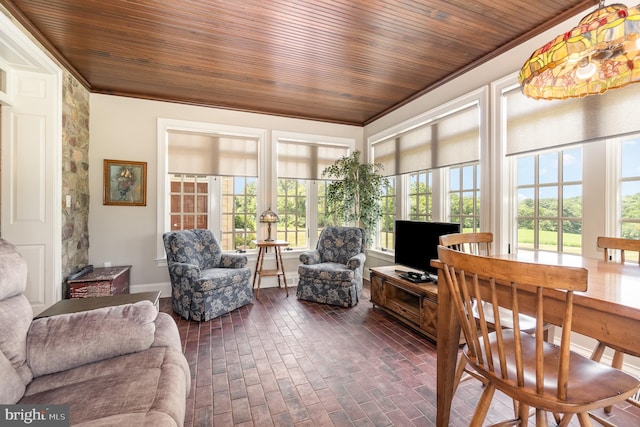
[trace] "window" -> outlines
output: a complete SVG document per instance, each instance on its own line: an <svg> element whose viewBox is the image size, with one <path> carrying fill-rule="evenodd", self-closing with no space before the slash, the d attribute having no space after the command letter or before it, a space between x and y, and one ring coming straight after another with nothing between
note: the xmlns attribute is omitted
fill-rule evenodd
<svg viewBox="0 0 640 427"><path fill-rule="evenodd" d="M158 119L158 201L157 232L160 237L165 231L199 228L208 228L219 240L224 251L231 251L252 248L251 241L256 239L257 208L259 190L258 167L261 142L267 138L262 130L179 120ZM158 261L164 260L164 247L159 237L157 247Z"/></svg>
<svg viewBox="0 0 640 427"><path fill-rule="evenodd" d="M170 230L172 231L199 228L208 228L209 222L208 214L209 204L209 189L208 178L204 176L170 175Z"/></svg>
<svg viewBox="0 0 640 427"><path fill-rule="evenodd" d="M480 166L478 162L473 164L459 166L449 168L449 217L450 221L460 223L463 232L476 232L480 230L480 190L479 186L480 172Z"/></svg>
<svg viewBox="0 0 640 427"><path fill-rule="evenodd" d="M277 155L277 212L280 218L278 226L278 238L288 240L290 248L314 248L321 230L328 224L336 224L335 218L330 218L328 212L332 212L326 204L327 181L323 181L322 172L337 159L347 155L354 145L353 140L312 135L278 132L274 132L273 140L276 141Z"/></svg>
<svg viewBox="0 0 640 427"><path fill-rule="evenodd" d="M318 181L314 184L317 186L316 196L317 194L317 204L318 208L317 213L317 231L316 236L319 237L323 228L329 225L338 223L338 220L335 216L336 209L330 205L327 205L327 198L328 186L333 181Z"/></svg>
<svg viewBox="0 0 640 427"><path fill-rule="evenodd" d="M622 219L622 206L629 206L630 196L636 192L625 185L624 180L634 181L632 174L622 178L620 159L633 161L633 151L621 155L622 147L615 139L639 133L640 129L636 118L635 105L640 94L640 86L631 85L620 91L609 91L601 96L568 99L560 102L542 102L524 97L514 75L494 84L500 126L495 129L499 142L497 154L511 158L508 162L511 168L504 178L513 177L513 196L510 201L514 207L510 212L518 211L518 224L513 223L511 217L505 218L503 232L507 234L509 243L522 247L548 249L566 252L578 252L579 245L585 255L596 256L598 251L595 246L596 236L604 234L623 234L622 228L632 227L634 219ZM534 174L543 174L550 161L559 177L551 181L540 180L539 187ZM575 165L567 166L565 154L577 153ZM550 200L557 200L558 206L550 205ZM544 235L553 237L545 242ZM576 176L564 176L568 171ZM503 160L496 158L496 165ZM510 234L517 229L517 235Z"/></svg>
<svg viewBox="0 0 640 427"><path fill-rule="evenodd" d="M170 179L171 199L170 214L170 227L171 231L199 228L206 228L220 231L219 237L223 250L243 250L256 247L251 242L256 239L256 191L257 179L242 177L219 177L195 176L180 174L171 174ZM220 200L221 209L210 212L209 200Z"/></svg>
<svg viewBox="0 0 640 427"><path fill-rule="evenodd" d="M182 209L181 221L174 221L174 215L170 218L172 230L178 224L181 229L204 227L211 229L219 239L223 250L244 250L252 247L251 241L256 238L256 212L258 141L256 137L239 134L221 133L209 133L186 131L169 131L168 136L168 165L171 187L178 184L176 177L180 178L181 202L175 204ZM192 221L187 214L196 214ZM174 201L172 197L172 213ZM194 178L187 179L188 175Z"/></svg>
<svg viewBox="0 0 640 427"><path fill-rule="evenodd" d="M409 174L409 190L408 194L409 200L409 219L412 220L429 221L432 217L432 175L431 171L423 171Z"/></svg>
<svg viewBox="0 0 640 427"><path fill-rule="evenodd" d="M217 179L221 182L221 197L222 201L220 213L221 217L221 242L223 250L238 250L255 249L256 245L251 242L256 239L257 198L257 178L248 177L222 177Z"/></svg>
<svg viewBox="0 0 640 427"><path fill-rule="evenodd" d="M481 140L486 130L481 120L481 111L486 105L486 89L480 89L370 137L370 153L372 161L383 165L383 173L392 181L382 200L383 217L379 229L379 249L394 249L393 226L396 219L406 219L420 221L445 221L449 216L468 223L470 229L479 228L479 200L480 182L479 169ZM449 168L461 174L454 182L462 186L448 191L445 185ZM455 196L459 198L449 213L450 202ZM467 164L473 176L467 179ZM465 206L470 196L471 206Z"/></svg>
<svg viewBox="0 0 640 427"><path fill-rule="evenodd" d="M636 136L631 139L626 140L621 143L620 155L621 161L619 189L620 193L620 236L624 238L635 239L640 239L640 164L638 160L640 157L640 137ZM637 259L637 254L629 253L627 259Z"/></svg>
<svg viewBox="0 0 640 427"><path fill-rule="evenodd" d="M315 200L317 208L314 213L316 218L315 237L319 237L322 229L328 225L336 224L336 219L329 214L335 210L329 210L326 204L326 198L327 184L331 181L318 181L298 179L278 179L277 210L280 220L278 227L278 239L286 240L291 248L305 248L309 247L307 236L309 228L307 222L307 213L310 206L307 200Z"/></svg>
<svg viewBox="0 0 640 427"><path fill-rule="evenodd" d="M395 185L396 181L395 177L388 177L389 181L389 185L383 189L383 193L381 201L382 216L379 228L379 247L384 250L393 250L395 246L395 241L394 226L396 215L396 200Z"/></svg>
<svg viewBox="0 0 640 427"><path fill-rule="evenodd" d="M582 247L582 147L534 154L517 158L517 246L521 249L530 249L560 252L581 253Z"/></svg>
<svg viewBox="0 0 640 427"><path fill-rule="evenodd" d="M306 180L296 179L278 179L277 211L280 219L278 227L278 239L286 240L292 248L303 248L307 247L307 226L306 219L307 207L306 203L307 197L307 185Z"/></svg>

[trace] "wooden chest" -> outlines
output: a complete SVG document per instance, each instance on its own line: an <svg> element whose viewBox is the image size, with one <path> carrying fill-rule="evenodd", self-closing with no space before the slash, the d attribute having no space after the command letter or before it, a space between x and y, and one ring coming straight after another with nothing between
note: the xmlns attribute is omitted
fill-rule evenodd
<svg viewBox="0 0 640 427"><path fill-rule="evenodd" d="M119 294L129 294L130 270L131 266L115 266L113 267L96 268L92 271L74 279L68 281L69 298L82 298L114 295Z"/></svg>

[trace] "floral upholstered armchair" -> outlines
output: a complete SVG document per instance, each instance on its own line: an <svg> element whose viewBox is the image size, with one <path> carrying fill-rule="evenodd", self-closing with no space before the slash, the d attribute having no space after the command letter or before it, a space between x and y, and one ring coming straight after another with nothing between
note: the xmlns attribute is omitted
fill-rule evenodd
<svg viewBox="0 0 640 427"><path fill-rule="evenodd" d="M253 298L252 286L250 282L251 269L246 267L247 259L245 255L223 253L218 241L210 230L200 229L167 232L163 236L172 290L172 309L186 320L207 321L248 304Z"/></svg>
<svg viewBox="0 0 640 427"><path fill-rule="evenodd" d="M303 252L299 258L301 262L298 269L299 281L296 294L299 299L346 307L352 307L358 303L363 285L363 271L366 258L365 253L365 234L364 229L355 227L326 227L321 233L316 250Z"/></svg>

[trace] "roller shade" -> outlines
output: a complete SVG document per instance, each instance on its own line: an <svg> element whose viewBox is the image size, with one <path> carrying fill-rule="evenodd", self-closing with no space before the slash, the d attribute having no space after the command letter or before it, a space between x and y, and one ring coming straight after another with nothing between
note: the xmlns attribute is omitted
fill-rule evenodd
<svg viewBox="0 0 640 427"><path fill-rule="evenodd" d="M387 176L403 174L419 171L478 161L480 157L480 121L479 104L476 102L461 109L442 116L430 122L372 144L373 161L384 166L383 172Z"/></svg>
<svg viewBox="0 0 640 427"><path fill-rule="evenodd" d="M399 162L401 157L396 155L396 154L400 152L400 137L395 137L373 144L372 145L372 158L374 163L378 163L382 165L382 169L381 173L385 176L393 176L398 175L401 168Z"/></svg>
<svg viewBox="0 0 640 427"><path fill-rule="evenodd" d="M168 171L172 174L186 174L224 176L235 176L258 177L258 138L232 135L219 135L177 131L168 131Z"/></svg>
<svg viewBox="0 0 640 427"><path fill-rule="evenodd" d="M439 168L465 163L476 162L480 160L480 117L479 106L477 103L451 114L439 120L436 124L432 126L433 140L438 142L434 144L434 167Z"/></svg>
<svg viewBox="0 0 640 427"><path fill-rule="evenodd" d="M507 155L512 155L586 142L599 139L633 133L640 131L640 120L638 120L637 101L640 96L640 85L628 85L621 89L609 91L601 95L570 99L559 101L534 100L523 95L518 86L502 94L506 113L506 141Z"/></svg>
<svg viewBox="0 0 640 427"><path fill-rule="evenodd" d="M349 154L348 146L342 145L315 143L304 141L289 140L279 139L277 143L278 157L277 166L278 170L277 172L278 178L291 179L303 179L318 180L322 179L322 171L327 167L333 164L336 160Z"/></svg>

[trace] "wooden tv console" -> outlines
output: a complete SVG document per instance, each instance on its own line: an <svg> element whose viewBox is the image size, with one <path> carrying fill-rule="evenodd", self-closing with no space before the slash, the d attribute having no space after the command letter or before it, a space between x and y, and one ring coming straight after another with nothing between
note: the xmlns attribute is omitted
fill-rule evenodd
<svg viewBox="0 0 640 427"><path fill-rule="evenodd" d="M407 267L395 266L384 266L370 269L371 302L385 312L433 341L437 343L437 320L438 298L438 286L435 282L414 283L400 277L396 269L406 271Z"/></svg>

